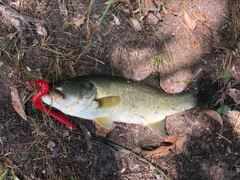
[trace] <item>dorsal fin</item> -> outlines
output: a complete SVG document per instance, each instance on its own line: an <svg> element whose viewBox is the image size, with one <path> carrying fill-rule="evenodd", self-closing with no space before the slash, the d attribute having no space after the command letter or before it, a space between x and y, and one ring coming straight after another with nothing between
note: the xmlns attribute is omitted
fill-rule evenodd
<svg viewBox="0 0 240 180"><path fill-rule="evenodd" d="M146 78L141 81L142 82L149 85L153 86L160 89L160 77L158 73L153 73L149 74Z"/></svg>

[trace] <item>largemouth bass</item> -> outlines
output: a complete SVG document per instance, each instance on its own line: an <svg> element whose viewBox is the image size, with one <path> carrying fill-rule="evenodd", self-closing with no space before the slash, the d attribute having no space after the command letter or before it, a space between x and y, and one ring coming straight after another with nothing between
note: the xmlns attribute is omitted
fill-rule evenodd
<svg viewBox="0 0 240 180"><path fill-rule="evenodd" d="M105 128L110 129L114 122L118 122L140 124L147 126L158 135L164 136L166 135L165 126L165 117L171 115L196 107L198 104L199 97L196 87L189 88L189 89L177 94L170 94L164 93L161 89L145 83L130 81L120 77L108 76L83 76L81 77L76 77L55 83L51 85L51 92L41 98L43 102L59 110L68 115L90 120L94 120L96 123ZM204 96L204 93L199 93L203 96Z"/></svg>

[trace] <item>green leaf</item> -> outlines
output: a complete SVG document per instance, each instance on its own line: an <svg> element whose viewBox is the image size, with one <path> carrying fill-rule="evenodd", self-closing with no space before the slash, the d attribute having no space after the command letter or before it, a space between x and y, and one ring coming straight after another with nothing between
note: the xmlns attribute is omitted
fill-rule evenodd
<svg viewBox="0 0 240 180"><path fill-rule="evenodd" d="M217 112L221 114L227 114L228 113L228 109L229 109L227 105L225 105L217 109Z"/></svg>
<svg viewBox="0 0 240 180"><path fill-rule="evenodd" d="M225 85L229 80L231 75L230 74L227 70L223 70L221 74L221 78L223 81Z"/></svg>
<svg viewBox="0 0 240 180"><path fill-rule="evenodd" d="M8 168L0 177L0 180L4 180L8 172Z"/></svg>

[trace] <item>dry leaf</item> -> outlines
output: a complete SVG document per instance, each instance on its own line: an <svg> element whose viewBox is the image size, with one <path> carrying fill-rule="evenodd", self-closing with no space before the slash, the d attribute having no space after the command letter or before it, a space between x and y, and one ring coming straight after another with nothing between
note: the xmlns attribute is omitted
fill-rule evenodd
<svg viewBox="0 0 240 180"><path fill-rule="evenodd" d="M7 157L3 157L4 163L8 168L14 168L14 165L11 159Z"/></svg>
<svg viewBox="0 0 240 180"><path fill-rule="evenodd" d="M187 138L186 134L181 134L177 136L177 139L175 143L175 148L176 150L180 150L183 146L187 139Z"/></svg>
<svg viewBox="0 0 240 180"><path fill-rule="evenodd" d="M189 15L188 15L186 11L184 11L184 18L188 27L193 30L195 29L196 25L195 21L191 19Z"/></svg>
<svg viewBox="0 0 240 180"><path fill-rule="evenodd" d="M69 135L69 130L65 130L63 133L63 137L68 137Z"/></svg>
<svg viewBox="0 0 240 180"><path fill-rule="evenodd" d="M228 112L227 117L231 125L233 125L234 132L235 131L238 135L239 137L240 135L240 113L239 111L233 110L234 111L229 111L229 114Z"/></svg>
<svg viewBox="0 0 240 180"><path fill-rule="evenodd" d="M86 40L89 41L91 37L91 34L97 31L100 31L100 27L92 27L88 29L88 33L86 37Z"/></svg>
<svg viewBox="0 0 240 180"><path fill-rule="evenodd" d="M163 20L164 15L163 15L158 12L154 13L154 14L159 20Z"/></svg>
<svg viewBox="0 0 240 180"><path fill-rule="evenodd" d="M50 140L49 141L47 145L48 146L46 147L52 151L54 150L52 149L56 146L54 142Z"/></svg>
<svg viewBox="0 0 240 180"><path fill-rule="evenodd" d="M73 25L74 24L78 27L80 27L83 23L84 25L84 22L86 18L83 16L79 18L75 18L73 21Z"/></svg>
<svg viewBox="0 0 240 180"><path fill-rule="evenodd" d="M240 128L235 128L234 130L237 134L240 138Z"/></svg>
<svg viewBox="0 0 240 180"><path fill-rule="evenodd" d="M60 0L59 0L58 4L59 2L59 7L60 11L64 16L68 16L68 14L66 6L62 3L61 4Z"/></svg>
<svg viewBox="0 0 240 180"><path fill-rule="evenodd" d="M142 31L142 28L140 24L137 20L130 17L130 19L134 27L137 31Z"/></svg>
<svg viewBox="0 0 240 180"><path fill-rule="evenodd" d="M90 142L91 135L90 131L83 125L79 125L81 126L81 129L83 133L85 140L87 143L88 150L91 150L92 149L92 145L93 145L91 141Z"/></svg>
<svg viewBox="0 0 240 180"><path fill-rule="evenodd" d="M218 112L210 109L209 109L202 111L211 117L218 122L220 122L218 123L222 126L220 127L223 127L223 122L222 118Z"/></svg>
<svg viewBox="0 0 240 180"><path fill-rule="evenodd" d="M161 146L158 148L152 151L147 151L143 150L142 153L147 155L151 155L155 158L160 157L166 155L168 155L174 148L174 144L172 144L168 146Z"/></svg>
<svg viewBox="0 0 240 180"><path fill-rule="evenodd" d="M18 30L16 31L21 31L22 25L21 19L22 20L24 21L22 22L25 22L23 17L16 11L12 9L0 4L0 11L5 18L9 21L10 21L13 26Z"/></svg>
<svg viewBox="0 0 240 180"><path fill-rule="evenodd" d="M199 20L203 23L207 22L207 17L205 13L201 12L200 12L196 14L198 15L197 16Z"/></svg>
<svg viewBox="0 0 240 180"><path fill-rule="evenodd" d="M212 30L213 43L213 47L216 48L218 48L218 45L221 41L221 36L219 35L217 30L213 29Z"/></svg>
<svg viewBox="0 0 240 180"><path fill-rule="evenodd" d="M178 150L182 148L187 139L187 138L186 134L179 134L181 135L173 136L169 136L163 141L166 142L172 143L171 145L167 146L161 146L158 148L152 151L148 151L142 150L141 152L144 154L151 155L155 158L165 155L169 154L170 152L174 150Z"/></svg>
<svg viewBox="0 0 240 180"><path fill-rule="evenodd" d="M3 146L3 142L0 136L0 142L1 146Z"/></svg>
<svg viewBox="0 0 240 180"><path fill-rule="evenodd" d="M47 31L40 23L36 23L36 32L40 35L44 36L44 38L47 37Z"/></svg>
<svg viewBox="0 0 240 180"><path fill-rule="evenodd" d="M146 21L147 23L152 25L156 25L160 19L153 14L154 13L149 13L146 19Z"/></svg>
<svg viewBox="0 0 240 180"><path fill-rule="evenodd" d="M164 139L164 142L172 143L176 143L176 141L177 141L187 135L185 134L178 134L180 135L169 136Z"/></svg>
<svg viewBox="0 0 240 180"><path fill-rule="evenodd" d="M164 6L162 9L165 14L168 14L168 12L166 8Z"/></svg>
<svg viewBox="0 0 240 180"><path fill-rule="evenodd" d="M25 120L27 120L25 112L23 108L22 102L21 102L17 88L18 86L14 85L16 86L12 86L10 87L11 95L12 105L15 111Z"/></svg>
<svg viewBox="0 0 240 180"><path fill-rule="evenodd" d="M111 15L115 18L114 19L113 21L115 25L120 25L121 24L118 18L113 14Z"/></svg>
<svg viewBox="0 0 240 180"><path fill-rule="evenodd" d="M143 15L146 16L148 15L149 11L149 9L156 9L156 7L154 3L153 4L152 0L143 0L141 1L142 5Z"/></svg>
<svg viewBox="0 0 240 180"><path fill-rule="evenodd" d="M229 91L228 95L233 99L235 103L240 104L240 91L234 88L230 88L232 89L229 89Z"/></svg>
<svg viewBox="0 0 240 180"><path fill-rule="evenodd" d="M100 19L98 18L102 15L93 14L95 15L90 16L95 19Z"/></svg>
<svg viewBox="0 0 240 180"><path fill-rule="evenodd" d="M198 41L197 42L196 41L192 47L194 49L196 49L200 47L201 43L202 42Z"/></svg>
<svg viewBox="0 0 240 180"><path fill-rule="evenodd" d="M17 8L17 10L20 6L21 5L22 5L20 0L19 0L15 2L10 2L10 6L16 6Z"/></svg>
<svg viewBox="0 0 240 180"><path fill-rule="evenodd" d="M11 40L15 37L18 32L19 31L17 31L13 33L10 33L6 36Z"/></svg>
<svg viewBox="0 0 240 180"><path fill-rule="evenodd" d="M236 42L235 40L231 40L227 41L221 41L217 44L219 49L230 49L228 48L232 49L234 46Z"/></svg>

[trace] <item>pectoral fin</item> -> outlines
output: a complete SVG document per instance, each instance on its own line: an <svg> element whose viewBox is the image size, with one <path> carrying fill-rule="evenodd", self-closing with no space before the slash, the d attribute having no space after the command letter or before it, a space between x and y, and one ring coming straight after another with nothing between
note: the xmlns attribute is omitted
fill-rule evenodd
<svg viewBox="0 0 240 180"><path fill-rule="evenodd" d="M153 132L161 136L166 136L167 134L166 135L165 124L165 119L163 120L151 122L148 122L144 124L149 127Z"/></svg>
<svg viewBox="0 0 240 180"><path fill-rule="evenodd" d="M98 136L107 137L105 136L116 128L116 124L113 123L113 125L110 129L106 129L106 128L99 126L101 125L96 124L96 127L97 129L96 133Z"/></svg>
<svg viewBox="0 0 240 180"><path fill-rule="evenodd" d="M110 97L106 97L98 99L96 100L100 103L99 104L98 108L108 108L118 105L120 102L120 97L118 96L108 96Z"/></svg>
<svg viewBox="0 0 240 180"><path fill-rule="evenodd" d="M105 129L110 129L113 125L113 121L112 121L107 117L97 117L99 118L95 118L95 120L97 123L98 124L102 127L107 128Z"/></svg>

